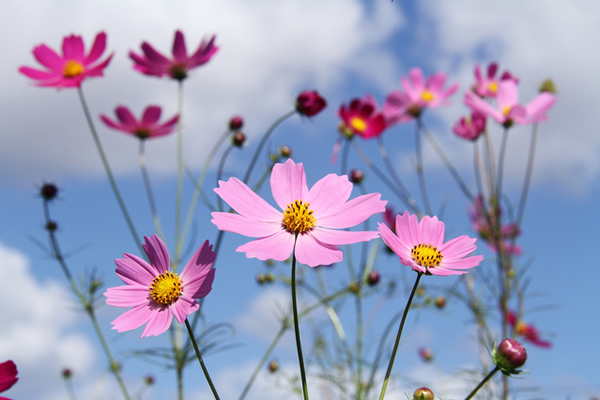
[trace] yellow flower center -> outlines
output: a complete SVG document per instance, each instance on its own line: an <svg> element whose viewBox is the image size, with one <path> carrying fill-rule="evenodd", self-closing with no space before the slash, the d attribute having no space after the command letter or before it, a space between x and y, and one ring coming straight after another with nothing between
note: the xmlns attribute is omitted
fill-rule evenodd
<svg viewBox="0 0 600 400"><path fill-rule="evenodd" d="M308 231L316 225L316 220L313 214L315 212L309 208L310 203L305 203L301 200L296 200L292 203L288 204L286 209L283 213L283 226L289 231L297 233L303 233Z"/></svg>
<svg viewBox="0 0 600 400"><path fill-rule="evenodd" d="M435 99L433 93L427 90L426 90L422 92L421 95L422 100L429 102Z"/></svg>
<svg viewBox="0 0 600 400"><path fill-rule="evenodd" d="M491 82L488 84L488 88L490 92L495 93L497 92L498 87L498 83L496 82Z"/></svg>
<svg viewBox="0 0 600 400"><path fill-rule="evenodd" d="M515 331L517 335L523 335L527 332L528 328L527 324L521 321L520 321L516 324Z"/></svg>
<svg viewBox="0 0 600 400"><path fill-rule="evenodd" d="M508 115L512 109L512 107L511 106L507 106L502 109L502 113L504 116L508 116Z"/></svg>
<svg viewBox="0 0 600 400"><path fill-rule="evenodd" d="M415 262L422 266L427 267L432 267L439 266L444 256L437 249L437 247L427 244L421 243L412 247L411 253Z"/></svg>
<svg viewBox="0 0 600 400"><path fill-rule="evenodd" d="M157 303L165 305L170 305L182 294L181 289L181 280L177 273L174 273L169 271L161 274L154 279L151 286L149 287L151 296Z"/></svg>
<svg viewBox="0 0 600 400"><path fill-rule="evenodd" d="M80 62L72 60L70 60L66 62L66 63L63 70L63 76L66 78L72 78L76 77L80 75L84 72L85 68L84 67Z"/></svg>
<svg viewBox="0 0 600 400"><path fill-rule="evenodd" d="M367 127L367 126L366 122L362 119L358 117L354 117L350 120L350 124L353 129L358 132L364 132Z"/></svg>

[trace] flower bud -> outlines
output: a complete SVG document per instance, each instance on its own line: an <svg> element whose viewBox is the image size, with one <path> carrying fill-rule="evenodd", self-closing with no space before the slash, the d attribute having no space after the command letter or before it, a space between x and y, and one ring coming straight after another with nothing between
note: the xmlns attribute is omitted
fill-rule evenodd
<svg viewBox="0 0 600 400"><path fill-rule="evenodd" d="M57 195L58 193L58 189L55 184L49 183L44 183L40 189L40 194L42 198L46 201L50 201L54 199Z"/></svg>
<svg viewBox="0 0 600 400"><path fill-rule="evenodd" d="M304 91L297 97L296 102L296 108L297 112L304 116L311 117L317 114L326 107L326 103L325 99L320 96L317 91Z"/></svg>
<svg viewBox="0 0 600 400"><path fill-rule="evenodd" d="M554 83L551 79L546 79L541 85L539 89L540 92L547 92L552 94L556 94L557 93L557 89Z"/></svg>
<svg viewBox="0 0 600 400"><path fill-rule="evenodd" d="M237 131L232 137L232 144L237 147L241 147L245 141L246 139L246 137L244 133Z"/></svg>
<svg viewBox="0 0 600 400"><path fill-rule="evenodd" d="M416 295L420 297L422 297L425 293L425 288L422 286L421 286L417 288Z"/></svg>
<svg viewBox="0 0 600 400"><path fill-rule="evenodd" d="M57 228L57 223L53 221L48 221L45 227L45 229L49 231L50 232L55 231Z"/></svg>
<svg viewBox="0 0 600 400"><path fill-rule="evenodd" d="M235 116L231 118L229 122L229 129L233 131L236 131L242 128L244 122L241 116Z"/></svg>
<svg viewBox="0 0 600 400"><path fill-rule="evenodd" d="M265 275L263 274L257 274L256 279L257 283L261 285L265 283L266 279Z"/></svg>
<svg viewBox="0 0 600 400"><path fill-rule="evenodd" d="M70 379L72 376L72 370L68 368L64 368L62 371L62 377L65 379Z"/></svg>
<svg viewBox="0 0 600 400"><path fill-rule="evenodd" d="M278 371L279 367L279 365L277 361L273 360L268 365L268 370L270 373L274 373Z"/></svg>
<svg viewBox="0 0 600 400"><path fill-rule="evenodd" d="M428 362L432 361L434 357L433 351L429 348L425 347L423 347L419 349L419 355L423 361Z"/></svg>
<svg viewBox="0 0 600 400"><path fill-rule="evenodd" d="M434 301L435 305L438 309L441 309L445 308L446 302L446 300L444 296L437 296Z"/></svg>
<svg viewBox="0 0 600 400"><path fill-rule="evenodd" d="M292 153L292 151L290 147L288 146L283 146L278 149L279 154L280 154L282 157L287 158L291 157Z"/></svg>
<svg viewBox="0 0 600 400"><path fill-rule="evenodd" d="M373 270L373 271L370 272L367 279L367 282L369 286L374 286L378 284L380 280L380 275L378 271Z"/></svg>
<svg viewBox="0 0 600 400"><path fill-rule="evenodd" d="M527 353L525 347L517 341L513 339L504 339L499 345L496 351L493 352L492 357L495 364L506 374L517 373L516 368L523 366L527 359Z"/></svg>
<svg viewBox="0 0 600 400"><path fill-rule="evenodd" d="M270 272L266 274L265 279L265 283L272 283L275 279L275 277L273 273Z"/></svg>
<svg viewBox="0 0 600 400"><path fill-rule="evenodd" d="M423 387L416 389L413 395L413 400L434 400L435 397L433 392L428 388L424 387Z"/></svg>
<svg viewBox="0 0 600 400"><path fill-rule="evenodd" d="M360 289L359 285L355 282L351 282L349 285L349 288L352 293L357 294L359 293Z"/></svg>
<svg viewBox="0 0 600 400"><path fill-rule="evenodd" d="M352 183L359 184L363 181L364 177L364 172L361 170L357 169L353 169L350 173L350 180Z"/></svg>
<svg viewBox="0 0 600 400"><path fill-rule="evenodd" d="M155 383L155 379L153 375L146 375L144 378L144 383L149 386L153 385Z"/></svg>

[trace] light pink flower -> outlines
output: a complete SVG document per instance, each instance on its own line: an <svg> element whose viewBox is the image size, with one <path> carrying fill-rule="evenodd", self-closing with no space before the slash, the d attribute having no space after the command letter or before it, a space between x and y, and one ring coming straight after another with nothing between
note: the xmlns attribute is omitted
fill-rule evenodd
<svg viewBox="0 0 600 400"><path fill-rule="evenodd" d="M384 114L378 108L377 102L373 96L368 94L361 98L356 98L351 101L349 106L342 104L338 112L339 117L343 120L339 128L342 133L350 137L354 135L358 135L364 139L371 139L379 136L388 127Z"/></svg>
<svg viewBox="0 0 600 400"><path fill-rule="evenodd" d="M179 117L180 116L176 115L167 121L161 124L158 122L161 115L161 108L158 106L148 106L145 110L140 120L137 120L128 108L124 106L118 106L115 110L118 122L112 120L104 114L100 116L103 122L108 126L113 129L119 130L128 134L136 136L141 139L160 137L169 134L175 130Z"/></svg>
<svg viewBox="0 0 600 400"><path fill-rule="evenodd" d="M510 79L518 83L518 79L510 74L510 72L506 71L498 78L495 77L498 70L498 63L490 63L487 72L487 76L483 77L481 73L480 66L476 65L474 71L476 82L471 89L480 96L483 97L495 98L497 93L499 83L504 80Z"/></svg>
<svg viewBox="0 0 600 400"><path fill-rule="evenodd" d="M15 376L18 374L17 368L15 364L11 359L0 364L0 392L3 392L9 389L20 379ZM4 397L0 397L0 400L11 400Z"/></svg>
<svg viewBox="0 0 600 400"><path fill-rule="evenodd" d="M169 328L174 317L179 323L183 323L189 314L199 309L199 305L196 299L205 297L211 290L215 272L212 268L216 255L207 241L198 249L179 275L170 271L170 265L168 251L165 245L157 235L145 238L144 248L150 263L132 254L124 253L122 259L114 260L117 266L116 273L126 285L106 289L104 294L107 298L106 303L118 307L132 307L132 309L124 313L112 322L113 328L120 332L135 329L146 323L142 337L162 334Z"/></svg>
<svg viewBox="0 0 600 400"><path fill-rule="evenodd" d="M498 85L498 89L496 98L497 108L495 108L473 92L467 91L464 98L464 103L471 108L491 117L506 127L510 127L513 123L521 124L525 124L543 121L547 119L546 112L553 106L557 99L556 95L546 92L541 93L524 107L519 104L517 83L512 79L501 81Z"/></svg>
<svg viewBox="0 0 600 400"><path fill-rule="evenodd" d="M346 229L361 223L374 214L383 212L386 202L381 200L379 193L363 195L348 201L353 187L346 176L330 174L321 179L308 190L303 163L296 164L290 158L284 163L275 164L271 176L271 188L273 196L280 210L273 207L255 193L239 179L232 177L227 182L221 181L214 191L238 213L212 212L212 222L221 230L240 234L258 239L238 247L237 251L246 253L247 257L253 257L263 260L271 259L281 261L291 257L296 241L295 254L298 262L314 267L321 265L328 265L343 260L343 254L336 246L371 240L378 236L377 232L346 231L341 229Z"/></svg>
<svg viewBox="0 0 600 400"><path fill-rule="evenodd" d="M410 215L407 210L404 214L396 217L395 234L385 224L379 223L378 230L383 240L400 258L401 263L410 267L415 271L425 274L443 276L468 273L466 270L478 265L484 257L479 255L466 257L476 249L475 243L476 239L464 235L451 240L444 243L444 224L435 217L424 216L420 223L416 215Z"/></svg>
<svg viewBox="0 0 600 400"><path fill-rule="evenodd" d="M473 141L477 140L480 135L485 131L486 125L486 116L478 111L474 110L469 117L463 117L456 123L452 129L456 135L465 139Z"/></svg>
<svg viewBox="0 0 600 400"><path fill-rule="evenodd" d="M139 55L130 50L129 56L134 62L134 68L144 74L161 77L167 75L174 79L181 81L187 77L189 71L206 63L215 55L219 48L214 44L215 36L213 35L208 41L202 40L196 52L188 56L183 33L177 29L172 50L173 57L171 60L159 52L146 42L142 43L141 48L144 55Z"/></svg>
<svg viewBox="0 0 600 400"><path fill-rule="evenodd" d="M391 92L387 97L383 108L388 115L388 122L392 123L408 121L421 115L422 111L427 108L435 108L447 105L451 103L447 100L458 88L458 83L454 84L447 89L443 88L446 82L446 74L441 71L431 76L425 82L422 70L419 68L412 68L409 73L409 78L402 77L401 82L404 92L396 91Z"/></svg>
<svg viewBox="0 0 600 400"><path fill-rule="evenodd" d="M82 37L73 35L64 38L62 48L63 55L61 56L44 44L34 47L33 54L37 61L44 66L47 70L40 70L24 66L19 68L19 72L34 80L38 81L35 85L43 87L71 88L74 87L79 88L83 80L89 77L94 77L103 76L103 71L109 63L113 55L113 53L105 60L100 63L96 63L102 55L106 47L106 33L100 32L96 37L92 48L86 57L84 50L84 43Z"/></svg>

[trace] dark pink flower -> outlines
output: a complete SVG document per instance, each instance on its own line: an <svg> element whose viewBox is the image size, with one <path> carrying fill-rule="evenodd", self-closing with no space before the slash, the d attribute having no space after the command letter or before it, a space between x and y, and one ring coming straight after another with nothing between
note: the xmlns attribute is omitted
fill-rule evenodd
<svg viewBox="0 0 600 400"><path fill-rule="evenodd" d="M3 392L11 388L18 380L17 376L18 372L15 364L11 359L0 364L0 392ZM0 397L0 400L11 400L4 397Z"/></svg>
<svg viewBox="0 0 600 400"><path fill-rule="evenodd" d="M319 95L318 91L304 91L297 97L296 102L296 108L297 112L304 116L311 117L317 114L325 108L327 104L325 99Z"/></svg>
<svg viewBox="0 0 600 400"><path fill-rule="evenodd" d="M82 37L73 35L64 38L62 48L63 56L59 55L53 50L44 44L34 47L33 54L37 61L44 66L47 70L40 70L24 66L19 68L19 72L36 81L36 85L42 87L72 88L73 87L79 88L83 80L89 77L94 77L103 76L103 71L109 63L113 55L112 54L105 60L97 64L97 62L104 52L106 45L106 33L100 32L96 37L88 55L86 57L84 43Z"/></svg>
<svg viewBox="0 0 600 400"><path fill-rule="evenodd" d="M344 103L340 108L337 115L343 120L339 128L342 133L349 137L357 135L365 139L370 139L379 136L387 127L386 119L383 113L379 111L377 103L373 96L367 94L361 99L357 98L352 100L348 108Z"/></svg>
<svg viewBox="0 0 600 400"><path fill-rule="evenodd" d="M140 120L137 120L128 108L124 106L118 106L115 110L118 122L112 120L103 114L100 116L103 122L108 126L113 129L119 130L128 134L136 136L141 139L153 138L167 135L175 130L179 117L180 116L176 115L162 124L158 122L161 115L161 108L158 106L148 106L145 110Z"/></svg>
<svg viewBox="0 0 600 400"><path fill-rule="evenodd" d="M448 98L458 89L458 84L454 84L447 89L443 88L446 82L446 74L441 71L431 76L425 82L422 70L419 68L414 68L410 70L408 78L402 76L401 81L404 92L398 91L391 92L387 97L383 107L388 117L388 123L406 122L421 115L422 111L427 108L434 108L444 106L449 104Z"/></svg>
<svg viewBox="0 0 600 400"><path fill-rule="evenodd" d="M518 83L518 79L510 74L510 72L506 71L497 79L496 76L498 69L498 63L490 63L487 72L487 76L483 77L481 73L480 66L476 64L474 72L476 81L472 88L472 90L480 96L483 97L495 98L498 90L498 85L501 81L510 79Z"/></svg>
<svg viewBox="0 0 600 400"><path fill-rule="evenodd" d="M507 321L514 330L515 334L522 337L526 340L539 347L548 348L552 347L552 343L550 341L541 339L539 333L538 329L534 326L530 324L524 322L519 319L518 321L515 313L511 311L507 311L507 316L506 314Z"/></svg>
<svg viewBox="0 0 600 400"><path fill-rule="evenodd" d="M465 139L473 141L477 140L480 135L485 131L486 125L486 116L478 111L473 111L470 117L462 117L454 126L452 130L457 135Z"/></svg>
<svg viewBox="0 0 600 400"><path fill-rule="evenodd" d="M206 63L211 59L218 50L218 47L214 44L215 36L213 35L208 41L202 40L196 52L188 56L183 33L177 29L175 36L172 51L173 58L171 60L159 52L146 42L142 43L141 48L144 55L139 55L130 50L129 55L134 62L134 68L144 74L161 77L167 75L174 79L181 81L187 77L189 71Z"/></svg>

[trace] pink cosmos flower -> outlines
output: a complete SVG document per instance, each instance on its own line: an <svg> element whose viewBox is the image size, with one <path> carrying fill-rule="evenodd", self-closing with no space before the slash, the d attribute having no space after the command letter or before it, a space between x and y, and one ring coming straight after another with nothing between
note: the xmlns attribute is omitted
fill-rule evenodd
<svg viewBox="0 0 600 400"><path fill-rule="evenodd" d="M167 75L174 79L181 81L187 77L189 71L206 63L212 58L219 49L214 43L215 39L214 34L208 41L202 40L196 52L188 56L183 33L177 29L175 36L172 50L173 58L169 59L159 52L146 42L142 43L141 48L144 55L139 55L130 50L129 55L134 62L134 69L146 74L161 77Z"/></svg>
<svg viewBox="0 0 600 400"><path fill-rule="evenodd" d="M485 131L486 125L486 116L478 111L473 111L470 117L463 117L456 123L452 129L456 135L465 139L473 141L477 140L480 135Z"/></svg>
<svg viewBox="0 0 600 400"><path fill-rule="evenodd" d="M557 99L556 95L546 92L541 93L524 107L519 104L517 83L511 79L501 81L498 85L498 89L496 98L497 102L497 108L495 108L473 92L467 91L464 98L464 103L471 108L478 111L483 114L491 117L506 127L511 127L514 123L521 124L540 122L547 119L546 112L553 106Z"/></svg>
<svg viewBox="0 0 600 400"><path fill-rule="evenodd" d="M424 216L420 223L416 215L410 215L407 210L404 214L396 216L395 234L385 224L379 223L378 230L383 240L400 258L401 263L422 274L444 276L468 273L467 269L478 266L484 256L475 256L465 257L476 249L475 243L476 239L464 235L451 240L444 243L444 224L435 217Z"/></svg>
<svg viewBox="0 0 600 400"><path fill-rule="evenodd" d="M145 238L144 248L150 263L132 254L124 253L123 258L115 260L117 266L116 273L126 285L106 289L104 294L107 298L106 303L118 307L133 307L112 322L113 328L120 332L135 329L146 323L142 337L158 335L166 331L170 326L174 317L179 323L183 323L189 314L199 309L199 305L196 299L205 297L211 290L215 272L212 268L216 255L207 241L198 249L179 275L170 271L170 263L167 247L157 235Z"/></svg>
<svg viewBox="0 0 600 400"><path fill-rule="evenodd" d="M329 174L314 184L310 190L307 186L305 172L302 163L296 164L290 158L284 163L275 164L271 176L271 188L273 196L280 210L273 207L255 193L239 179L232 177L227 182L221 181L214 191L238 213L212 212L212 222L221 230L258 238L239 247L237 251L246 253L247 257L253 257L263 260L272 259L282 261L290 257L294 249L297 261L312 267L331 264L343 260L343 254L336 246L371 240L378 236L377 232L351 231L339 230L351 227L363 222L372 215L384 211L386 201L380 200L380 194L376 193L363 195L348 201L353 187L346 176Z"/></svg>
<svg viewBox="0 0 600 400"><path fill-rule="evenodd" d="M502 74L500 78L496 78L496 74L498 70L498 64L494 62L489 64L486 77L483 77L481 73L480 66L476 65L474 71L476 82L471 89L480 96L492 98L496 97L499 82L510 79L518 83L518 79L510 74L510 72L506 71Z"/></svg>
<svg viewBox="0 0 600 400"><path fill-rule="evenodd" d="M342 133L349 137L357 135L365 139L369 139L377 137L388 127L384 113L378 110L377 102L373 96L367 94L361 99L357 98L352 100L348 108L344 103L340 108L337 115L343 120L339 128Z"/></svg>
<svg viewBox="0 0 600 400"><path fill-rule="evenodd" d="M409 78L403 77L401 79L402 86L405 92L397 91L391 92L387 97L384 105L384 109L390 116L389 122L395 123L408 121L421 115L422 111L427 108L436 108L450 104L447 99L458 89L458 83L454 84L447 89L443 89L446 82L446 74L441 71L431 76L425 82L422 70L419 68L412 68L409 73Z"/></svg>
<svg viewBox="0 0 600 400"><path fill-rule="evenodd" d="M552 342L545 340L541 339L539 333L538 329L534 326L526 323L521 320L517 321L515 312L508 311L506 317L508 322L518 336L521 336L533 344L544 348L548 348L552 347Z"/></svg>
<svg viewBox="0 0 600 400"><path fill-rule="evenodd" d="M18 373L17 368L15 364L11 359L0 364L0 392L4 392L11 388L18 380L16 376ZM0 397L0 400L11 400L4 397Z"/></svg>
<svg viewBox="0 0 600 400"><path fill-rule="evenodd" d="M176 115L162 124L158 123L162 109L158 106L148 106L143 113L141 120L137 120L128 108L124 106L118 106L115 110L118 122L112 120L104 114L100 116L103 122L112 129L119 130L128 134L136 136L141 139L153 138L167 135L175 130L179 117L180 116Z"/></svg>
<svg viewBox="0 0 600 400"><path fill-rule="evenodd" d="M63 55L61 56L44 44L34 47L33 54L37 61L44 66L47 70L40 70L24 66L19 68L19 72L34 80L38 81L36 85L42 87L73 88L72 87L80 88L83 80L89 77L94 77L103 76L103 71L107 66L112 58L113 53L105 60L100 63L97 62L104 52L106 45L106 35L103 31L96 36L92 48L86 57L84 50L84 43L82 37L73 35L64 38L62 48Z"/></svg>

